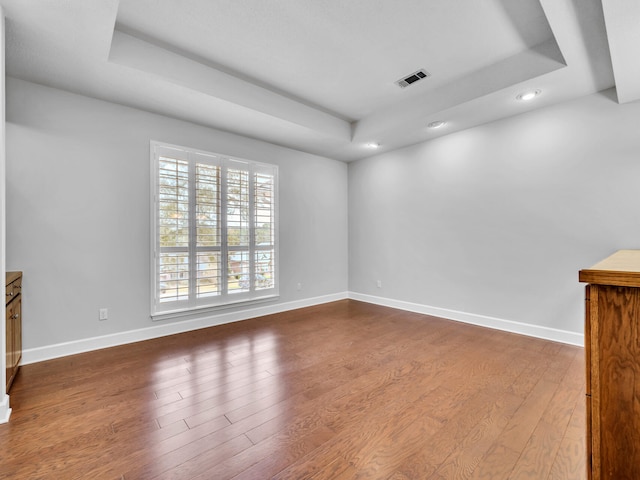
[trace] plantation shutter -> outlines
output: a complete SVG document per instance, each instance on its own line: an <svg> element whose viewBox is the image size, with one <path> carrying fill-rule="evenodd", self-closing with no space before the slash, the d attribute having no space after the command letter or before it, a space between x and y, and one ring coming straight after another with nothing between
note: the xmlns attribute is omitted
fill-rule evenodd
<svg viewBox="0 0 640 480"><path fill-rule="evenodd" d="M277 294L277 170L275 166L155 143L151 147L153 181L152 222L152 315L189 310L273 297Z"/></svg>

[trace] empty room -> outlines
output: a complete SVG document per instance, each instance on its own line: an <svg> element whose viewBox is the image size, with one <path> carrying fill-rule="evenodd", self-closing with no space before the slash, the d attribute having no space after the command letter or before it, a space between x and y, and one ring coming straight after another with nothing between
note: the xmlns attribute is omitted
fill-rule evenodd
<svg viewBox="0 0 640 480"><path fill-rule="evenodd" d="M444 479L637 480L640 476L640 274L640 4L610 0L91 0L1 0L0 255L7 309L0 319L0 479L413 480Z"/></svg>

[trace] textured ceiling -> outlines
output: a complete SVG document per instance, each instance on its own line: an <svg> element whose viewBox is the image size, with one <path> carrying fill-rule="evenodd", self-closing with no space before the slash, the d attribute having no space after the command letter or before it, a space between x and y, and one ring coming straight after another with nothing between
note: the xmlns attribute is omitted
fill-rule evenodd
<svg viewBox="0 0 640 480"><path fill-rule="evenodd" d="M587 94L617 85L619 101L633 101L640 97L640 70L636 65L640 8L607 0L589 0L402 0L281 0L270 2L262 0L99 0L1 0L7 23L7 75L166 115L348 162L373 154L364 146L370 142L380 143L382 152ZM394 82L423 67L431 76L403 90ZM540 89L543 93L528 104L514 100L517 94L528 89ZM426 128L428 122L446 120L446 127L436 130Z"/></svg>

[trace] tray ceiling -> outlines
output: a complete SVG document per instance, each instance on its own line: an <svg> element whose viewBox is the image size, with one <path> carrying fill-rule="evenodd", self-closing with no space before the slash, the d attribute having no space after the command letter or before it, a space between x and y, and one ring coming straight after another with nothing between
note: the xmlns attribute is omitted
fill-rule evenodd
<svg viewBox="0 0 640 480"><path fill-rule="evenodd" d="M7 75L244 135L312 153L348 161L370 156L365 144L378 142L382 152L619 85L619 99L636 101L639 69L628 66L636 51L640 12L626 10L611 0L585 0L451 0L447 1L335 0L215 0L119 0L88 2L84 0L1 0L7 20ZM422 68L431 76L402 89L395 82ZM527 89L539 89L543 93L526 105L514 98ZM431 130L426 125L437 120L447 121L445 127Z"/></svg>

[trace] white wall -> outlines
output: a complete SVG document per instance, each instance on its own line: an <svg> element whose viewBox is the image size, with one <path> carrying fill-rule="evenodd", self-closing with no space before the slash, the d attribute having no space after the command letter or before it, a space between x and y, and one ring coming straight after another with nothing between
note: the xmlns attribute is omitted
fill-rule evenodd
<svg viewBox="0 0 640 480"><path fill-rule="evenodd" d="M348 278L347 201L347 167L344 163L303 153L161 116L9 78L7 96L7 267L24 272L24 344L27 361L67 352L64 348L37 355L38 349L58 344L159 326L149 318L149 171L149 143L152 139L279 165L280 193L280 257L281 275L280 298L276 306L293 306L346 294ZM98 322L98 310L101 306L109 309L109 320ZM101 346L105 343L84 342L82 347ZM116 336L115 341L138 337ZM297 291L298 281L304 289ZM200 327L208 322L193 323Z"/></svg>
<svg viewBox="0 0 640 480"><path fill-rule="evenodd" d="M581 340L583 325L583 286L578 283L578 269L588 267L620 248L640 248L640 102L620 106L611 99L614 93L610 91L528 113L350 164L349 171L350 290L384 304L386 298L433 308L444 316L509 328L509 321L527 325L511 325L515 331L554 336L553 328L574 333L573 340Z"/></svg>
<svg viewBox="0 0 640 480"><path fill-rule="evenodd" d="M7 96L7 268L24 271L24 339L27 361L68 353L65 342L101 347L89 339L114 337L113 343L141 337L127 332L158 331L158 323L178 331L192 319L152 322L149 317L149 139L158 140L280 165L281 297L274 310L343 297L348 289L355 298L402 306L413 306L445 316L504 328L511 321L515 330L533 334L570 332L570 342L581 336L583 319L583 287L577 281L577 272L620 248L640 248L640 134L640 103L617 105L611 91L511 118L354 163L350 165L156 115L9 78ZM196 327L231 319L238 309L190 325ZM109 307L109 321L98 322L98 308ZM263 311L241 310L241 316Z"/></svg>

